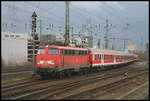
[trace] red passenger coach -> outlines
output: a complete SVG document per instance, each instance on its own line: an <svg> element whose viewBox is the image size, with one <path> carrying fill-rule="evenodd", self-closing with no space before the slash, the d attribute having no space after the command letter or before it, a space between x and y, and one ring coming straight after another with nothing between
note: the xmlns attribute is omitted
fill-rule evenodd
<svg viewBox="0 0 150 101"><path fill-rule="evenodd" d="M91 51L89 55L89 59L90 63L92 66L93 67L102 65L103 59L103 53L101 52L96 51L98 52L95 51Z"/></svg>
<svg viewBox="0 0 150 101"><path fill-rule="evenodd" d="M73 70L77 71L81 68L89 66L89 60L88 49L72 47L56 46L52 46L42 47L43 46L39 47L38 52L36 57L36 61L37 73L43 76L44 75L48 74L49 73L56 72L54 73L67 70Z"/></svg>

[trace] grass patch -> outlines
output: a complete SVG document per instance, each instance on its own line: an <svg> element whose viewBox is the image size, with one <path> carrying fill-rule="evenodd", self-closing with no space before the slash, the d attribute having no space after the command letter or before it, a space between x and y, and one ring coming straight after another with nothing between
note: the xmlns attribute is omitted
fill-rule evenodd
<svg viewBox="0 0 150 101"><path fill-rule="evenodd" d="M21 77L19 78L12 79L6 80L2 80L2 83L6 83L16 81L27 79L25 77Z"/></svg>

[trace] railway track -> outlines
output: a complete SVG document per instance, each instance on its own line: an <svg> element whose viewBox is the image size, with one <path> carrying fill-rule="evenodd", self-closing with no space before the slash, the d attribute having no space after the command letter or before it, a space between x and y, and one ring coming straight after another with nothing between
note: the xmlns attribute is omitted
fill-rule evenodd
<svg viewBox="0 0 150 101"><path fill-rule="evenodd" d="M23 71L10 73L3 73L1 74L1 78L5 80L10 79L16 78L19 77L23 77L28 76L32 74L33 70L28 70L30 71Z"/></svg>
<svg viewBox="0 0 150 101"><path fill-rule="evenodd" d="M25 92L17 92L19 93L15 92L17 93L11 92L15 94L11 94L10 91L9 93L10 89L6 91L8 91L8 93L4 92L4 90L1 92L4 93L2 96L5 100L5 98L16 99L43 99L41 96L40 98L37 96L42 95L44 95L49 92L51 92L51 96L55 95L59 92L60 93L65 91L63 90L67 90L78 87L82 85L86 85L87 83L91 83L96 82L96 81L101 79L112 78L112 77L114 74L119 75L119 74L116 74L116 70L114 73L103 75L105 74L94 76L96 77L89 77L75 80L69 80L71 81L66 80L69 82L63 82L63 81L59 83L55 83L57 84L53 83L53 84L46 83L50 85L49 86L41 87L33 89L29 91L29 89L28 91L26 87L26 89L23 89L27 91ZM124 74L123 73L127 71L127 68L126 71L125 70L120 72L121 73L120 75ZM14 90L19 88L13 88L13 90ZM41 84L45 85L42 83L40 84L39 82L38 84L43 85ZM36 82L35 85L37 85ZM22 89L21 86L20 89ZM19 90L22 91L23 91L23 90ZM60 91L61 90L63 91Z"/></svg>
<svg viewBox="0 0 150 101"><path fill-rule="evenodd" d="M2 71L1 78L4 80L14 79L20 77L25 77L32 74L33 70L33 66L29 65L24 66L12 67L8 67L2 68Z"/></svg>
<svg viewBox="0 0 150 101"><path fill-rule="evenodd" d="M143 88L145 88L145 86L147 86L148 85L148 81L145 83L131 90L130 91L124 94L125 94L117 98L116 98L116 100L121 100L121 99L135 99L137 100L143 98L144 100L145 96L147 96L148 95L148 90L144 90L144 93L143 92L141 92L143 90ZM141 93L140 94L138 97L136 93L140 91ZM142 90L140 91L141 88L142 88ZM139 90L139 91L138 90ZM143 93L143 94L142 94Z"/></svg>
<svg viewBox="0 0 150 101"><path fill-rule="evenodd" d="M100 95L102 95L106 93L107 92L111 91L115 89L119 89L119 87L124 86L131 82L133 81L131 80L138 79L136 78L144 76L147 72L142 72L144 73L140 73L134 76L129 77L121 80L119 81L114 82L103 86L97 87L93 89L88 90L84 92L81 92L79 95L78 93L75 95L69 98L69 99L76 100L76 99L85 100L93 99L99 96Z"/></svg>
<svg viewBox="0 0 150 101"><path fill-rule="evenodd" d="M99 85L101 82L102 84L102 80L107 79L114 78L115 76L115 78L123 74L115 74L117 75L113 75L105 76L104 78L102 77L97 79L95 78L94 80L82 81L77 84L73 84L71 87L63 88L58 90L53 93L45 95L44 93L44 96L40 97L40 99L50 99L61 100L73 98L73 99L77 97L78 100L79 98L80 100L81 96L80 94L84 94L85 95L90 92L94 90L98 89L102 88L100 89L114 85L119 82L123 82L123 80L115 81L117 82L112 82L106 85ZM88 86L91 84L93 86ZM135 77L136 76L132 77L135 78ZM87 87L84 86L88 85L87 86ZM99 86L97 86L98 84Z"/></svg>
<svg viewBox="0 0 150 101"><path fill-rule="evenodd" d="M2 73L12 73L16 72L25 71L33 70L33 66L29 65L25 65L27 66L23 66L11 67L3 67L2 69Z"/></svg>
<svg viewBox="0 0 150 101"><path fill-rule="evenodd" d="M24 80L26 81L21 80L20 82L16 83L6 84L8 85L5 84L4 86L2 83L2 88L3 86L8 88L10 85L14 85L18 84L16 85L23 84L22 82L31 81L30 79L32 79L34 77L29 77L31 78L26 78L30 80ZM118 68L114 68L112 69L102 70L100 72L100 74L105 73L116 71L120 70L121 68L122 67ZM89 76L93 74L93 72L92 72L88 74L90 75ZM129 67L123 67L123 69L127 68ZM6 75L8 75L7 73ZM132 66L132 65L131 64L131 66ZM14 72L14 74L15 74L15 73ZM2 73L2 75L3 75L3 74Z"/></svg>

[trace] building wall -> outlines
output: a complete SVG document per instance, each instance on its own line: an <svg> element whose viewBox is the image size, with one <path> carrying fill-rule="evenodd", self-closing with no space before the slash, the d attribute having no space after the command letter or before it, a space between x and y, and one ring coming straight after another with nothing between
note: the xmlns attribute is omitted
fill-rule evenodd
<svg viewBox="0 0 150 101"><path fill-rule="evenodd" d="M93 37L91 36L85 36L83 37L88 39L88 46L89 48L93 48Z"/></svg>
<svg viewBox="0 0 150 101"><path fill-rule="evenodd" d="M18 33L14 33L2 32L1 43L2 41L1 46L2 44L1 49L2 52L1 57L3 61L5 66L21 65L24 65L25 62L27 62L27 38L28 38L27 34ZM7 37L5 36L8 35ZM12 36L14 37L9 37Z"/></svg>
<svg viewBox="0 0 150 101"><path fill-rule="evenodd" d="M129 45L125 48L127 49L131 52L137 52L138 50L138 49L137 45Z"/></svg>

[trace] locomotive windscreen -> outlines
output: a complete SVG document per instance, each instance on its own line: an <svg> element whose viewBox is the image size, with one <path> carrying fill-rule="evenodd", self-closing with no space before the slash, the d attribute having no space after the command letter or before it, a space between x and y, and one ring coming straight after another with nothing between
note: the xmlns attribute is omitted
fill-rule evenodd
<svg viewBox="0 0 150 101"><path fill-rule="evenodd" d="M38 53L36 54L45 54L45 49L38 49Z"/></svg>
<svg viewBox="0 0 150 101"><path fill-rule="evenodd" d="M48 49L48 54L58 54L58 49L54 48L50 48L52 49Z"/></svg>

